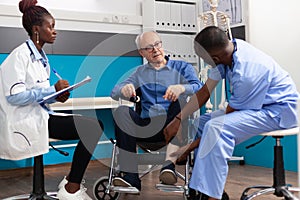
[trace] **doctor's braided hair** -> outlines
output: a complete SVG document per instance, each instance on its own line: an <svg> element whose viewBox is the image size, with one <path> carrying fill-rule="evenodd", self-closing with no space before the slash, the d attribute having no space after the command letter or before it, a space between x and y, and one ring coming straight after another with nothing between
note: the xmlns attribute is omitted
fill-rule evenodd
<svg viewBox="0 0 300 200"><path fill-rule="evenodd" d="M36 5L37 4L37 0L21 0L19 3L19 9L22 14L23 12L22 20L22 24L24 28L27 32L29 36L32 36L32 28L34 25L41 26L43 22L44 16L49 15L52 17L52 16L44 7Z"/></svg>

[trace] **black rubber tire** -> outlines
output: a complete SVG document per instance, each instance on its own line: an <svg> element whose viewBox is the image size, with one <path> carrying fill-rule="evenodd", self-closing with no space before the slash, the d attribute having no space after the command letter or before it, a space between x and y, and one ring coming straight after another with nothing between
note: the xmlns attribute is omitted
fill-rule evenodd
<svg viewBox="0 0 300 200"><path fill-rule="evenodd" d="M119 198L120 194L121 193L110 191L107 195L106 191L109 180L107 176L103 176L105 177L102 177L96 181L93 188L94 196L97 200L117 200Z"/></svg>

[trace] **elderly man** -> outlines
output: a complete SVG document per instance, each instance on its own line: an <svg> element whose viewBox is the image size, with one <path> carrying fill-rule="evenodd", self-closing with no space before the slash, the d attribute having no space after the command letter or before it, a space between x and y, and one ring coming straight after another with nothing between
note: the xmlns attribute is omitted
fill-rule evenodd
<svg viewBox="0 0 300 200"><path fill-rule="evenodd" d="M138 88L141 92L141 113L139 114L130 108L125 106L121 106L116 109L113 114L115 123L115 133L117 142L120 152L118 159L123 176L114 178L113 183L116 186L120 186L135 187L141 191L141 182L138 175L138 171L137 162L135 158L137 142L161 143L165 144L165 139L163 133L164 127L180 112L182 103L186 103L186 98L199 90L202 85L198 78L192 65L183 61L170 60L165 55L161 40L159 36L156 32L145 32L137 36L136 43L140 55L146 59L149 63L139 66L131 76L113 88L111 95L113 99L123 98L128 99L136 94ZM160 175L160 181L165 184L175 184L177 180L174 163L176 159L170 157L168 152L176 151L178 147L178 141L172 141L167 148L167 154L166 161Z"/></svg>

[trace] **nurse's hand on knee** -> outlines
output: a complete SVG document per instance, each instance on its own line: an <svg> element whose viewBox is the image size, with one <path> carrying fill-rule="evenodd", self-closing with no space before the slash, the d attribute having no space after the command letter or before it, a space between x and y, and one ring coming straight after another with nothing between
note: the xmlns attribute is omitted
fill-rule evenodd
<svg viewBox="0 0 300 200"><path fill-rule="evenodd" d="M191 152L197 148L198 148L200 142L200 138L198 138L193 141L193 142L186 145L182 147L181 148L179 151L180 155L178 155L178 157L176 161L176 164L182 164L186 163L187 159L187 158Z"/></svg>

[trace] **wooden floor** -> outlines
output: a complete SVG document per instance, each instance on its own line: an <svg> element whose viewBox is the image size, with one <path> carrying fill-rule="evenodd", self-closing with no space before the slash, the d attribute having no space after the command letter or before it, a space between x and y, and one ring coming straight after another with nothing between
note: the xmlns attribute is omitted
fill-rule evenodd
<svg viewBox="0 0 300 200"><path fill-rule="evenodd" d="M229 174L225 190L229 195L231 200L239 200L242 192L245 187L252 185L272 185L272 169L245 165L243 166L236 163L230 163ZM18 195L30 192L32 188L31 186L32 182L32 168L27 168L25 169L10 170L4 171L0 171L0 199L15 195ZM166 192L159 191L154 187L158 182L158 176L159 170L156 170L142 178L142 189L139 195L121 194L119 199L124 200L141 200L139 199L148 200L177 200L184 199L182 193ZM88 189L87 191L93 198L93 185L99 178L108 175L107 161L91 161L84 177L86 181L85 185ZM69 171L69 164L62 164L64 165L45 166L45 186L47 191L56 191L57 186L61 179ZM293 172L286 172L286 182L295 186L297 185L297 173ZM267 195L257 198L264 200L281 199L271 195ZM179 171L183 171L182 166L178 166ZM180 180L178 184L183 184Z"/></svg>

